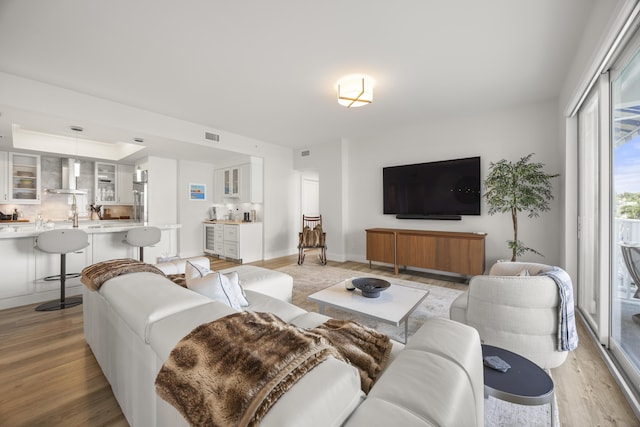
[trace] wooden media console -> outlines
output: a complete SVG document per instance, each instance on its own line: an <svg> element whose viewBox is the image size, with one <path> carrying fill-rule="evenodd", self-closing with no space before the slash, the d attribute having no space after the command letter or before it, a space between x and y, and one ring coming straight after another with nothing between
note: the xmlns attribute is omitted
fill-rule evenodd
<svg viewBox="0 0 640 427"><path fill-rule="evenodd" d="M394 264L394 273L398 274L399 266L409 266L455 273L463 275L480 275L484 273L485 267L485 241L486 233L457 232L379 228L366 229L366 259L369 260L370 266L372 261Z"/></svg>

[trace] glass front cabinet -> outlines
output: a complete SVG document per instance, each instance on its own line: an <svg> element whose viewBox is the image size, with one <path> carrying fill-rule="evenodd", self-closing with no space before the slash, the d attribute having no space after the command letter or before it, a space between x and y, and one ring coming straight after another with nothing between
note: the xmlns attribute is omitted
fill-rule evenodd
<svg viewBox="0 0 640 427"><path fill-rule="evenodd" d="M37 204L41 203L41 160L39 155L24 154L18 153L8 153L8 170L9 172L8 187L9 202L21 204Z"/></svg>
<svg viewBox="0 0 640 427"><path fill-rule="evenodd" d="M101 205L112 205L117 203L117 168L116 164L108 163L95 162L95 203Z"/></svg>
<svg viewBox="0 0 640 427"><path fill-rule="evenodd" d="M224 175L224 189L223 193L225 197L239 197L240 189L239 177L240 171L239 167L234 167L229 169L225 169L223 173Z"/></svg>

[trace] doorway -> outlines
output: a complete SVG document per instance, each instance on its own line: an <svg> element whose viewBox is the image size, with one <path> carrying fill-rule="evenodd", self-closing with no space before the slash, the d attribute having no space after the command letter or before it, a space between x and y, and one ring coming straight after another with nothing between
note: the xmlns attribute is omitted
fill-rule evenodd
<svg viewBox="0 0 640 427"><path fill-rule="evenodd" d="M301 213L304 215L320 215L319 198L319 179L317 176L309 175L303 175L301 183Z"/></svg>

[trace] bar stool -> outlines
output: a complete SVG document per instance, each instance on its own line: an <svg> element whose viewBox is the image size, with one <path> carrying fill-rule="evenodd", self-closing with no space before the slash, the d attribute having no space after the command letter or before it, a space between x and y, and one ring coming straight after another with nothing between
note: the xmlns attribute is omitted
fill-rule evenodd
<svg viewBox="0 0 640 427"><path fill-rule="evenodd" d="M82 296L76 296L65 298L65 285L67 277L77 277L77 275L66 274L66 254L81 250L89 245L88 237L86 231L75 229L56 229L43 232L35 239L35 244L38 249L44 252L54 254L60 254L60 276L49 276L44 280L52 280L59 277L60 283L60 299L41 304L35 309L38 311L50 311L68 308L81 304L82 300Z"/></svg>
<svg viewBox="0 0 640 427"><path fill-rule="evenodd" d="M149 227L145 226L143 227L138 227L128 230L125 236L125 242L130 245L139 248L139 257L140 261L144 261L143 256L143 248L146 246L153 246L161 240L161 230L156 227Z"/></svg>

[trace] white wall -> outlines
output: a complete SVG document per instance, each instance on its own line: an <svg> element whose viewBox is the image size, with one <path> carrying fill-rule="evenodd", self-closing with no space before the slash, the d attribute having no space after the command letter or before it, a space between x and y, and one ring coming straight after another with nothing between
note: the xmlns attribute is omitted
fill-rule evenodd
<svg viewBox="0 0 640 427"><path fill-rule="evenodd" d="M296 226L298 214L300 209L300 195L299 173L293 170L293 157L292 150L283 148L279 153L275 150L268 156L264 158L264 177L265 181L264 194L264 219L265 226L263 239L264 243L264 258L269 259L292 254L296 252L295 247L297 246L298 230Z"/></svg>
<svg viewBox="0 0 640 427"><path fill-rule="evenodd" d="M148 221L150 225L159 224L170 224L178 222L178 207L176 198L177 192L177 161L173 159L169 159L156 157L147 157L148 181L148 198L149 206Z"/></svg>
<svg viewBox="0 0 640 427"><path fill-rule="evenodd" d="M179 253L181 257L189 257L203 254L203 220L209 218L209 209L213 204L214 179L213 172L213 165L209 163L186 161L180 161L178 164L178 220L181 225L179 232ZM189 195L189 184L204 184L206 187L205 200L190 200Z"/></svg>

